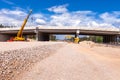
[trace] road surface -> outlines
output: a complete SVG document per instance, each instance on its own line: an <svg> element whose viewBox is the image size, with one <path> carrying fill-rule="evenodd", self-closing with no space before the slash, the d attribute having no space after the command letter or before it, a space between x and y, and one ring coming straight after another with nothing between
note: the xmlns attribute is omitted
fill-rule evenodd
<svg viewBox="0 0 120 80"><path fill-rule="evenodd" d="M56 53L45 59L35 64L31 69L31 70L24 73L17 79L20 80L120 80L120 56L111 56L111 52L109 56L109 51L106 51L106 53L101 53L103 52L100 50L98 50L96 48L84 47L79 45L81 44L75 44L69 43L71 44L67 44L56 52ZM108 50L110 49L106 49L104 50Z"/></svg>

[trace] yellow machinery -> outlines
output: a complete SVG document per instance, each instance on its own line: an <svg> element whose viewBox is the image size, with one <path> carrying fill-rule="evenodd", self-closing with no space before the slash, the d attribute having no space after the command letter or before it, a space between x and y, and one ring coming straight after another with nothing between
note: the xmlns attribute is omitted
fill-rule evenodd
<svg viewBox="0 0 120 80"><path fill-rule="evenodd" d="M22 25L20 30L18 31L17 36L12 40L15 41L25 41L25 39L22 34L23 32L23 30L28 20L28 19L32 12L32 11L31 9L28 15L25 19Z"/></svg>
<svg viewBox="0 0 120 80"><path fill-rule="evenodd" d="M80 30L77 30L76 33L76 35L74 39L74 43L79 43L80 40L79 37Z"/></svg>
<svg viewBox="0 0 120 80"><path fill-rule="evenodd" d="M80 40L77 36L75 39L74 37L74 43L79 43L79 39Z"/></svg>

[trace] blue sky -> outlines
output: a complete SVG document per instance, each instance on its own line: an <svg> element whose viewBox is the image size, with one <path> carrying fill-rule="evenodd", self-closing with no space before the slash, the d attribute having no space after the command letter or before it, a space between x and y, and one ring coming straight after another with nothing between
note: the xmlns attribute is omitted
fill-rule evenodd
<svg viewBox="0 0 120 80"><path fill-rule="evenodd" d="M60 5L67 4L69 5L68 9L71 11L82 10L89 10L100 13L104 12L119 11L120 9L120 1L118 0L103 0L105 1L101 0L93 0L95 1L89 0L1 0L0 3L1 7L0 5L0 9L4 8L13 9L16 7L21 7L19 8L27 9L31 8L35 11L33 12L40 12L45 13L49 12L45 9L50 7L52 6L56 6Z"/></svg>
<svg viewBox="0 0 120 80"><path fill-rule="evenodd" d="M83 26L87 28L104 28L115 29L119 27L120 25L120 1L118 0L1 0L0 3L0 24L9 25L20 26L28 13L28 12L31 8L33 11L33 12L27 24L28 26L31 25L36 26L34 25L51 26L75 26L79 27Z"/></svg>

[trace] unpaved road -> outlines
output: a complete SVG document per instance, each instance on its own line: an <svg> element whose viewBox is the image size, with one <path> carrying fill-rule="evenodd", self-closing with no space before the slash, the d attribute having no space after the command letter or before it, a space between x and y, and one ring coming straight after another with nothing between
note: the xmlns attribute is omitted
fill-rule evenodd
<svg viewBox="0 0 120 80"><path fill-rule="evenodd" d="M106 48L107 51L101 51L104 49L97 48L96 47L94 48L86 47L81 45L81 46L77 44L68 44L66 45L60 49L53 55L39 62L34 65L30 71L23 73L20 77L19 75L18 80L120 80L120 57L119 55L115 56L112 56L114 52L116 52L115 55L120 52L120 50L118 49L112 50L114 51L109 54L109 53L109 49Z"/></svg>

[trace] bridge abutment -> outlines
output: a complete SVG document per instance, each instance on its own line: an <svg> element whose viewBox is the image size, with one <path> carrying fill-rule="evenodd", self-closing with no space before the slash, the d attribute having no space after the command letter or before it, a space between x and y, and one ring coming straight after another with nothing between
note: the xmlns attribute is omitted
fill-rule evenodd
<svg viewBox="0 0 120 80"><path fill-rule="evenodd" d="M0 41L6 41L10 39L11 37L11 35L7 35L3 34L5 35L1 34L0 35Z"/></svg>

